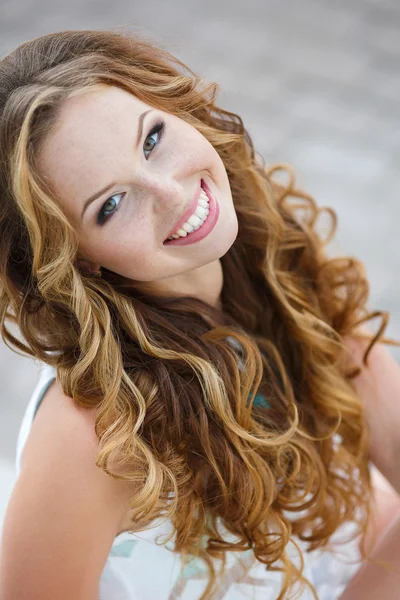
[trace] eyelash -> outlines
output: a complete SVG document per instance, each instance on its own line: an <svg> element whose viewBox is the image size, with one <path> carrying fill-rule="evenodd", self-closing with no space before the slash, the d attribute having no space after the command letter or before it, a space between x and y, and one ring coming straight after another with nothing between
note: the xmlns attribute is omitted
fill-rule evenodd
<svg viewBox="0 0 400 600"><path fill-rule="evenodd" d="M114 213L118 211L122 199L125 195L125 193L118 193L120 194L115 194L107 199L100 210L98 214L96 223L101 226L102 225L109 220L109 219ZM145 138L145 143L148 138L157 133L158 137L157 142L150 151L151 154L158 146L163 136L165 129L165 124L163 121L159 121L154 125ZM113 198L118 196L122 196L120 202L115 210L108 215L104 215L104 208L109 201Z"/></svg>

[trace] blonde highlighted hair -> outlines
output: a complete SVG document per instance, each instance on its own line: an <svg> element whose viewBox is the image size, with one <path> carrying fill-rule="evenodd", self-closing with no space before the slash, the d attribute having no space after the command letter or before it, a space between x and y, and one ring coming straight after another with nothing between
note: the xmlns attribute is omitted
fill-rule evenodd
<svg viewBox="0 0 400 600"><path fill-rule="evenodd" d="M296 188L291 167L280 164L267 168L258 155L240 117L217 106L218 85L200 78L166 51L128 33L113 31L64 31L23 43L0 62L0 322L3 341L10 347L55 367L64 392L79 405L96 408L96 431L100 446L97 464L111 476L132 481L131 532L139 531L159 516L171 519L176 533L175 552L204 559L211 575L202 599L210 598L219 581L212 558L225 558L226 552L252 549L258 560L285 575L279 599L284 599L298 581L313 588L287 555L287 544L294 536L308 543L309 550L325 547L333 533L346 521L354 520L364 535L370 516L371 484L368 462L368 431L362 403L351 380L359 370L345 361L344 337L370 318L381 316L382 322L363 359L378 340L395 344L382 336L389 314L366 310L369 288L363 264L354 258L328 258L325 247L337 228L334 210L319 208L311 196ZM127 279L104 268L101 279L79 269L77 234L42 179L37 164L38 149L56 121L65 98L97 85L119 86L150 105L176 115L198 129L215 148L226 167L239 224L238 238L221 260L223 270L222 309L217 309L194 297L165 298L136 290ZM323 240L316 227L317 217L326 209L334 221L329 239ZM219 522L238 539L235 543L225 540L218 529ZM18 340L5 325L7 320L17 325L25 341ZM289 173L289 184L278 183L274 174L281 169ZM241 344L242 370L229 338ZM256 394L263 394L270 408L254 404ZM272 540L271 521L277 525Z"/></svg>

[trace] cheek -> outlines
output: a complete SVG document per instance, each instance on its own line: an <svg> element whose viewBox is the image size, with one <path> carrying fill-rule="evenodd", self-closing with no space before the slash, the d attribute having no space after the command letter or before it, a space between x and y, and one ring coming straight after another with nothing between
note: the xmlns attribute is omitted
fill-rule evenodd
<svg viewBox="0 0 400 600"><path fill-rule="evenodd" d="M157 251L154 247L152 238L136 227L131 227L118 234L113 236L114 240L110 242L109 252L101 251L104 255L103 264L110 269L133 279L144 280L149 276L151 278L154 265L157 264ZM116 236L119 242L114 241Z"/></svg>
<svg viewBox="0 0 400 600"><path fill-rule="evenodd" d="M173 135L173 139L179 141L179 143L175 143L168 148L170 157L174 162L184 164L186 168L186 175L189 172L195 173L207 168L216 168L217 164L222 162L218 154L210 142L195 128L185 123L180 122Z"/></svg>
<svg viewBox="0 0 400 600"><path fill-rule="evenodd" d="M222 162L218 154L210 142L199 132L195 129L194 139L191 145L197 149L199 159L203 162L207 164L219 163Z"/></svg>

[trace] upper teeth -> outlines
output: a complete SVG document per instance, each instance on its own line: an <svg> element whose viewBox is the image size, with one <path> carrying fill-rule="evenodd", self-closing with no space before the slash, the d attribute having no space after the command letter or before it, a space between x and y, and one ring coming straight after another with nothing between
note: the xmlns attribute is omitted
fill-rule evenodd
<svg viewBox="0 0 400 600"><path fill-rule="evenodd" d="M201 190L200 197L196 208L194 212L184 224L178 229L176 233L172 234L167 240L176 239L182 237L186 237L190 233L198 229L205 221L209 213L209 203L208 198L206 194L202 188Z"/></svg>

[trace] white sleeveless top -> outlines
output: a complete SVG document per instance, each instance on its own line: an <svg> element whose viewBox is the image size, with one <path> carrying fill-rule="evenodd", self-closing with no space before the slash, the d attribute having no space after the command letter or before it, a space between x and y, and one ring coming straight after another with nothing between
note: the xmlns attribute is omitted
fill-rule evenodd
<svg viewBox="0 0 400 600"><path fill-rule="evenodd" d="M186 564L181 574L180 556L172 551L173 537L167 545L162 545L163 535L172 532L172 523L159 520L154 527L135 534L124 532L115 537L100 579L100 600L198 600L206 587L208 578L207 569L201 559L194 559ZM360 567L360 556L358 548L359 536L354 540L344 543L346 539L354 530L354 523L346 523L331 538L330 549L315 550L310 553L304 552L308 544L296 538L303 555L305 565L304 574L315 586L320 600L337 600L350 580ZM212 596L217 600L276 600L282 587L283 573L270 570L256 559L251 549L240 553L228 551L225 574L219 581L218 591ZM38 381L26 408L20 428L17 442L16 463L17 477L20 472L21 454L29 433L35 414L46 391L57 375L53 367L43 364L40 369ZM289 543L287 548L289 556L299 568L300 564L297 551L293 544ZM312 600L313 596L307 585L300 600ZM221 526L220 530L228 540L232 536ZM244 575L250 565L250 570Z"/></svg>

